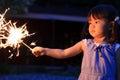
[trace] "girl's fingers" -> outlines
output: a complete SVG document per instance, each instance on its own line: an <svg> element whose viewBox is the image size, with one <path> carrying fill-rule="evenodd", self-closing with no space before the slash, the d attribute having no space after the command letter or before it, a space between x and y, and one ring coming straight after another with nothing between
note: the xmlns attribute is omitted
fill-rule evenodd
<svg viewBox="0 0 120 80"><path fill-rule="evenodd" d="M32 53L37 57L39 56L43 56L45 53L42 47L36 47L32 49Z"/></svg>

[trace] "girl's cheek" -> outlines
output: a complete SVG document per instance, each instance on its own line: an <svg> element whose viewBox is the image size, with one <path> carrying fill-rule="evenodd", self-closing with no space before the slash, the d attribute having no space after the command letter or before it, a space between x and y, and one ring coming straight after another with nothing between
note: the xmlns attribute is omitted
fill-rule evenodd
<svg viewBox="0 0 120 80"><path fill-rule="evenodd" d="M90 27L89 25L88 31L90 31Z"/></svg>
<svg viewBox="0 0 120 80"><path fill-rule="evenodd" d="M89 26L89 30L92 30L96 28L93 26Z"/></svg>

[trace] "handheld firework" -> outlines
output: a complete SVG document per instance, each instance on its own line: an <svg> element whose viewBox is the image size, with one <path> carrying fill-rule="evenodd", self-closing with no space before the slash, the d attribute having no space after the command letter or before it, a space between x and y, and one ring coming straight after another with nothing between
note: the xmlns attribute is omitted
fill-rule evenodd
<svg viewBox="0 0 120 80"><path fill-rule="evenodd" d="M5 48L9 46L10 47L14 48L12 49L17 49L16 57L17 56L19 56L19 49L22 43L24 45L29 49L32 50L32 48L25 43L24 44L23 39L27 37L35 34L36 33L29 34L29 33L26 27L27 27L25 23L24 25L17 27L17 26L15 22L13 23L10 21L12 20L6 21L4 17L6 13L9 9L10 8L6 9L4 13L2 14L0 14L0 46L1 48ZM12 54L9 56L11 57L14 55Z"/></svg>

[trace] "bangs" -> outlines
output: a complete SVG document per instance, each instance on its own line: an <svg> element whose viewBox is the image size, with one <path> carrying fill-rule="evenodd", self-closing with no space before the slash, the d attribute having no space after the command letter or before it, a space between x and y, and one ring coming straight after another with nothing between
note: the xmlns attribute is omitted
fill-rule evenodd
<svg viewBox="0 0 120 80"><path fill-rule="evenodd" d="M94 7L89 11L88 16L88 20L91 20L91 16L92 17L95 19L105 19L109 21L113 21L118 14L118 12L116 12L116 9L110 5L109 6L103 5L99 5L95 7Z"/></svg>
<svg viewBox="0 0 120 80"><path fill-rule="evenodd" d="M101 19L105 18L106 15L103 13L103 10L97 9L92 9L88 14L88 20L91 20L91 16L92 17L95 19Z"/></svg>

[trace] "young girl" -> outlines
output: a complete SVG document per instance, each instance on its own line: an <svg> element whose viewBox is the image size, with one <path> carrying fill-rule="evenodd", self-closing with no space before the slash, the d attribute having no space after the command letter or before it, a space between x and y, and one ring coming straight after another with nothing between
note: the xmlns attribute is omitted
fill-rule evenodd
<svg viewBox="0 0 120 80"><path fill-rule="evenodd" d="M97 5L90 10L88 14L88 25L90 25L85 28L86 29L88 30L84 31L86 37L77 43L73 46L66 49L54 49L39 47L40 46L33 48L32 53L36 56L46 55L49 56L56 58L66 58L74 56L80 54L82 51L84 55L83 57L81 71L80 75L78 80L116 80L116 62L119 63L118 59L119 59L120 50L118 42L120 41L120 30L118 26L120 23L120 19L119 19L117 10L112 6L110 5ZM117 54L118 54L116 58L115 55ZM89 33L85 32L88 31ZM117 57L117 61L116 59ZM118 64L117 66L119 66ZM88 37L90 38L87 38Z"/></svg>

